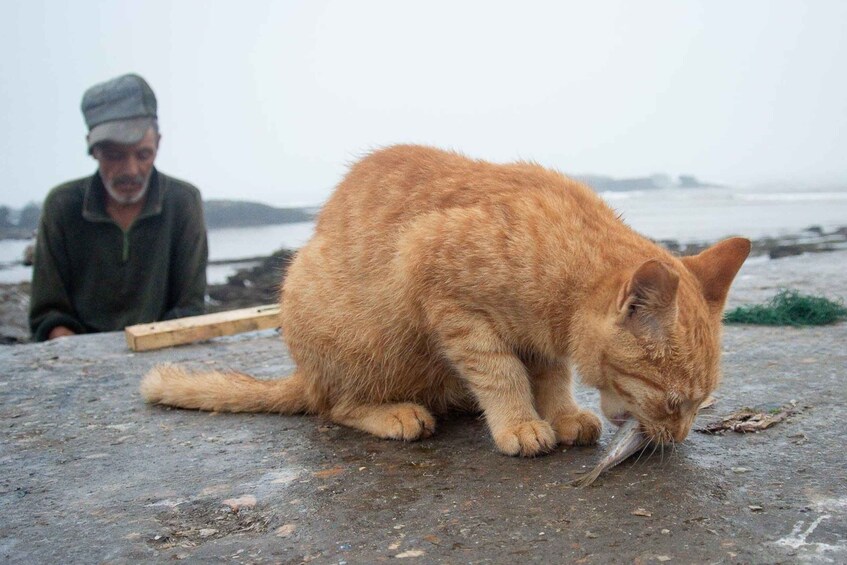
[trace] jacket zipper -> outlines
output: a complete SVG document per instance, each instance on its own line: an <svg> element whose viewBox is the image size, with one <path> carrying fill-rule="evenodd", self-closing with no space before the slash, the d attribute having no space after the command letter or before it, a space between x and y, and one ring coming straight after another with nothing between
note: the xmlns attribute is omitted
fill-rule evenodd
<svg viewBox="0 0 847 565"><path fill-rule="evenodd" d="M123 236L123 241L122 262L125 263L128 261L129 251L129 231L122 230Z"/></svg>

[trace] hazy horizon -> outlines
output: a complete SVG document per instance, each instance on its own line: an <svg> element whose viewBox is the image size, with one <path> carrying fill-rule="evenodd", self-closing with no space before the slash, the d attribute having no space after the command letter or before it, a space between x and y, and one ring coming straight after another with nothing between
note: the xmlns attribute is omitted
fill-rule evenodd
<svg viewBox="0 0 847 565"><path fill-rule="evenodd" d="M689 174L702 180L735 186L847 186L847 74L841 69L847 57L847 4L836 1L648 2L603 1L591 3L529 1L520 3L439 0L419 5L381 1L254 2L239 4L156 0L135 4L83 1L65 5L42 0L6 5L0 28L0 66L5 125L0 136L1 203L17 208L41 200L55 184L94 173L96 165L86 153L79 103L85 88L126 72L137 72L148 80L158 96L162 142L157 168L199 186L205 199L249 200L279 206L320 204L343 175L349 163L373 149L395 143L424 143L499 162L528 159L573 175L597 174L619 178Z"/></svg>

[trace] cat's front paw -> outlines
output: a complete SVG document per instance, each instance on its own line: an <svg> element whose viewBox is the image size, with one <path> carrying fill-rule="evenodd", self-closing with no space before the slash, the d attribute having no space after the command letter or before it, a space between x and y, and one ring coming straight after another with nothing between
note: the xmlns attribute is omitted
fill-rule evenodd
<svg viewBox="0 0 847 565"><path fill-rule="evenodd" d="M556 435L549 423L542 420L532 420L504 427L494 434L494 439L498 448L502 453L513 456L518 455L530 457L546 453L552 450L556 444Z"/></svg>
<svg viewBox="0 0 847 565"><path fill-rule="evenodd" d="M592 411L579 409L579 412L559 415L553 420L552 425L559 443L570 446L577 445L590 445L594 444L598 441L602 431L602 422Z"/></svg>

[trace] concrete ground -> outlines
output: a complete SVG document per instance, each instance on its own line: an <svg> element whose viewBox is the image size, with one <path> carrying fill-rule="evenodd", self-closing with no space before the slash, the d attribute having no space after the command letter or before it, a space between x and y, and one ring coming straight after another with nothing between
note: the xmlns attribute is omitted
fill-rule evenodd
<svg viewBox="0 0 847 565"><path fill-rule="evenodd" d="M435 437L418 443L384 441L310 417L197 413L145 405L136 391L140 375L157 362L172 361L198 367L239 369L265 378L287 374L292 366L273 331L147 353L130 353L118 332L0 348L0 466L0 560L9 563L116 563L162 561L261 563L376 563L398 559L422 563L847 563L847 453L844 428L847 402L847 324L807 329L730 326L725 330L724 379L715 407L698 417L701 426L743 407L760 407L764 412L793 402L797 414L762 433L716 436L694 433L673 453L624 463L584 490L564 484L593 466L603 448L562 449L539 459L510 458L496 453L482 421L470 415L442 419ZM732 304L770 297L780 285L847 298L847 251L747 264L731 297ZM579 397L596 408L596 393L580 388Z"/></svg>

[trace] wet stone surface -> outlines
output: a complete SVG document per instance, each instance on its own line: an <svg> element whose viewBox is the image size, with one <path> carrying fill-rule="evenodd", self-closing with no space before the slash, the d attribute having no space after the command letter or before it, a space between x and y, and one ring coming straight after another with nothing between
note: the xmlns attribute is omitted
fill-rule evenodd
<svg viewBox="0 0 847 565"><path fill-rule="evenodd" d="M292 367L275 332L264 332L149 353L130 353L118 332L0 348L0 517L0 560L11 563L86 563L188 560L193 562L278 563L375 563L387 561L462 563L654 563L847 562L847 460L843 424L847 411L847 323L823 328L797 329L732 326L725 328L724 378L715 406L699 415L699 426L746 407L778 407L795 401L797 414L758 434L692 435L673 452L621 464L585 490L564 485L593 466L613 433L607 426L599 447L563 449L536 459L509 458L496 453L483 422L473 414L441 418L435 437L418 443L385 442L313 417L200 413L145 405L136 391L140 376L154 364L168 360L197 368L238 369L266 378L288 374ZM746 267L733 301L776 284L772 276ZM843 279L833 278L825 290L830 297L846 295ZM579 388L583 403L596 408L596 393Z"/></svg>

